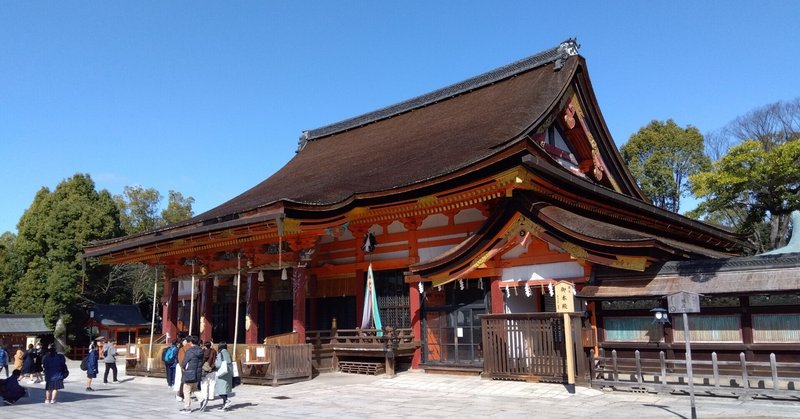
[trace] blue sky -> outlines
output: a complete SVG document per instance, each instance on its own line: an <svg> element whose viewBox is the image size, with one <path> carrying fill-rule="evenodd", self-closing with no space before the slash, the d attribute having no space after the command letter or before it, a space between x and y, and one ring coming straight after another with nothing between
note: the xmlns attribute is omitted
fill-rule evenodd
<svg viewBox="0 0 800 419"><path fill-rule="evenodd" d="M165 197L170 189L195 198L195 213L211 209L267 178L293 156L300 133L422 94L553 47L568 37L578 38L605 121L619 146L650 120L673 118L680 125L695 125L703 133L716 130L755 107L800 96L800 36L796 20L800 13L800 1L573 1L569 2L453 1L310 1L306 2L230 1L34 1L0 0L0 207L0 233L13 230L41 186L51 188L76 173L90 173L98 187L119 195L127 184L157 188Z"/></svg>

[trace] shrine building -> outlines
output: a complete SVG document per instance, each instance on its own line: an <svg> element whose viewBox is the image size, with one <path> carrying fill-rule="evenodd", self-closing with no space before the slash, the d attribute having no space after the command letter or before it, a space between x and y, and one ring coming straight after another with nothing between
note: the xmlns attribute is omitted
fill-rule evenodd
<svg viewBox="0 0 800 419"><path fill-rule="evenodd" d="M370 265L374 278L377 306L383 326L411 330L419 345L410 362L412 368L480 368L484 361L480 316L486 314L540 313L557 311L552 288L560 280L572 284L578 293L617 271L635 279L669 262L727 258L740 254L746 243L737 235L653 206L628 171L606 126L590 81L587 65L573 39L551 49L441 89L366 114L302 133L295 156L283 167L254 187L210 210L185 221L148 232L89 244L84 257L95 257L107 264L141 263L163 267L164 296L161 301L163 331L171 340L181 332L199 335L201 339L255 344L275 335L295 332L303 343L311 331L359 328L365 308L365 283ZM608 312L621 303L600 307L605 288L593 288L588 300L575 299L575 311L584 313L585 329L596 332L599 313ZM585 346L593 346L604 337L589 337ZM608 291L608 297L617 300L627 294Z"/></svg>

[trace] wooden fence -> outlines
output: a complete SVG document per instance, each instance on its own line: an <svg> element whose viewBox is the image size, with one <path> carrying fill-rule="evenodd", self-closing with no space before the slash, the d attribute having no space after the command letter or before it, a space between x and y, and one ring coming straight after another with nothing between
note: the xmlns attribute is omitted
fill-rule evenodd
<svg viewBox="0 0 800 419"><path fill-rule="evenodd" d="M483 378L567 383L566 351L564 335L563 314L555 313L522 313L520 314L497 314L481 316L483 340L484 363ZM588 367L581 343L581 318L579 313L570 313L572 320L572 331L576 364L576 383L588 383Z"/></svg>
<svg viewBox="0 0 800 419"><path fill-rule="evenodd" d="M240 344L236 345L230 344L227 350L236 358L243 383L267 385L276 385L312 379L313 374L311 358L313 349L311 345L303 344L269 345L254 345ZM127 345L126 373L130 375L156 377L166 377L165 365L162 361L161 354L169 345L161 344L153 344L152 357L149 352L150 344L136 345ZM292 336L283 336L282 340L292 340Z"/></svg>
<svg viewBox="0 0 800 419"><path fill-rule="evenodd" d="M714 351L711 360L692 360L692 365L695 393L722 396L734 396L744 399L762 397L800 399L800 363L792 362L777 362L775 354L770 354L770 361L748 361L744 352L740 353L738 361L719 361ZM638 350L634 352L634 358L626 358L618 357L615 349L608 357L605 350L600 349L600 353L591 364L591 387L596 388L610 387L616 389L644 392L668 393L676 391L688 392L689 388L686 371L686 359L666 359L663 351L659 352L659 359L650 359L642 358Z"/></svg>
<svg viewBox="0 0 800 419"><path fill-rule="evenodd" d="M286 345L246 345L243 355L238 357L241 367L241 378L243 383L266 385L276 385L308 380L312 380L313 372L311 359L313 347L309 344L288 344Z"/></svg>

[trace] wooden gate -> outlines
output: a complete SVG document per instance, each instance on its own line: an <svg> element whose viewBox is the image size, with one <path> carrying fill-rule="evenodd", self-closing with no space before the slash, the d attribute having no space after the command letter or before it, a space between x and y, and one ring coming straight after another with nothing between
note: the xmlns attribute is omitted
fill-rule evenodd
<svg viewBox="0 0 800 419"><path fill-rule="evenodd" d="M563 313L522 313L520 314L493 314L480 316L482 324L484 362L483 373L484 378L567 383L567 373L563 318ZM588 383L588 371L587 359L584 355L580 337L581 318L579 313L572 313L572 328L576 366L576 383Z"/></svg>

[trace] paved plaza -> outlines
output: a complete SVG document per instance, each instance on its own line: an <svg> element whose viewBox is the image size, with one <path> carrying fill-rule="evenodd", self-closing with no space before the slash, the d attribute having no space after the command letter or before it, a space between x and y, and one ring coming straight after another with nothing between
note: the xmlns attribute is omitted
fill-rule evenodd
<svg viewBox="0 0 800 419"><path fill-rule="evenodd" d="M678 418L690 416L689 398L685 396L665 396L619 392L607 392L578 387L575 395L569 395L562 385L483 380L477 377L426 374L419 372L402 372L394 378L336 373L322 374L311 381L276 387L246 385L237 387L232 409L225 413L214 410L222 403L219 399L212 401L208 412L199 412L199 403L193 402L191 415L177 412L182 407L163 379L126 376L121 369L120 384L102 384L102 376L95 380L95 392L85 392L85 373L79 369L78 362L71 361L69 377L55 404L44 404L43 384L26 384L32 395L11 406L0 405L0 418L81 418L94 417L111 418L218 417L257 418L269 417L284 418L489 418L584 418ZM763 400L745 401L715 397L697 397L698 417L735 418L800 417L800 402Z"/></svg>

